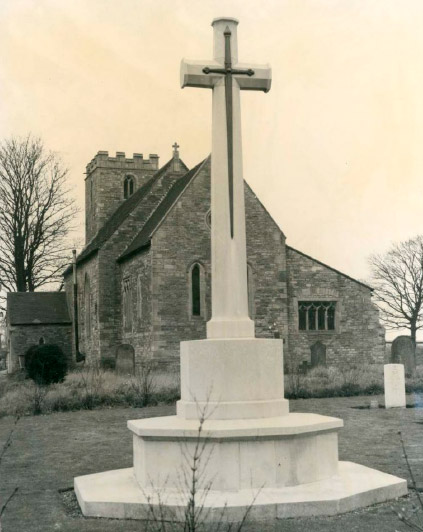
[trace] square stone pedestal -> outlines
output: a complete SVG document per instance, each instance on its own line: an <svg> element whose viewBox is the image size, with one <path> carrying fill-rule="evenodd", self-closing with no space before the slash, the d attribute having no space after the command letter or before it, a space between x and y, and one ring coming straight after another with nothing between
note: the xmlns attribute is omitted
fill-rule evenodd
<svg viewBox="0 0 423 532"><path fill-rule="evenodd" d="M249 519L270 519L274 517L289 517L334 514L398 497L407 494L407 481L356 464L338 461L338 431L343 425L342 420L315 414L288 413L288 401L284 400L282 340L234 339L218 340L189 341L181 343L181 399L178 403L176 416L134 420L127 423L133 435L134 455L134 468L106 472L75 478L75 491L83 513L88 516L123 518L151 518L150 505L161 505L161 514L173 518L176 511L182 518L191 487L182 480L191 477L191 457L196 447L202 449L198 466L204 481L198 485L198 497L210 511L205 514L208 521L220 520L223 508L228 521L239 521L254 500ZM199 429L199 419L205 412L206 418ZM202 492L209 481L211 489Z"/></svg>

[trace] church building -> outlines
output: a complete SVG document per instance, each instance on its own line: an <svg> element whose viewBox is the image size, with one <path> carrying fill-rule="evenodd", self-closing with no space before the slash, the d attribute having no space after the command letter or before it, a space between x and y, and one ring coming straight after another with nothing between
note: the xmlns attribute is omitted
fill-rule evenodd
<svg viewBox="0 0 423 532"><path fill-rule="evenodd" d="M86 205L86 245L76 260L77 301L75 306L72 267L66 270L64 277L69 310L77 309L78 329L78 349L89 362L98 361L109 367L114 365L120 353L133 353L135 366L148 356L167 368L179 367L179 341L206 338L206 323L211 317L210 157L189 169L179 157L178 146L175 142L172 158L159 169L159 156L135 154L129 159L120 151L113 157L101 150L87 166L85 183ZM246 182L245 193L249 311L255 322L256 337L278 337L284 340L284 364L288 368L322 365L348 366L384 362L385 344L383 327L379 323L378 311L371 299L372 288L286 244L286 237Z"/></svg>

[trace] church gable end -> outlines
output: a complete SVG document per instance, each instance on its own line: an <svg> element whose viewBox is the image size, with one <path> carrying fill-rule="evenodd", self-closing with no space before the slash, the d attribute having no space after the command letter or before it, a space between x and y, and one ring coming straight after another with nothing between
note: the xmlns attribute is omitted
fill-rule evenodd
<svg viewBox="0 0 423 532"><path fill-rule="evenodd" d="M303 364L311 366L313 347L317 341L324 345L326 365L354 366L372 363L384 363L384 328L379 324L379 312L371 300L371 288L364 284L288 246L286 246L289 311L289 347L286 353L285 364L297 366Z"/></svg>

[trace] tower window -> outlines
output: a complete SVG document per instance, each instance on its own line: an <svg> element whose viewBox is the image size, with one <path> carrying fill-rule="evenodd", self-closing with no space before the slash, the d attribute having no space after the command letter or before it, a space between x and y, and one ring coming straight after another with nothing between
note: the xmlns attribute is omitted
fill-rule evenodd
<svg viewBox="0 0 423 532"><path fill-rule="evenodd" d="M134 178L131 176L125 176L124 183L124 199L128 198L133 194L134 190Z"/></svg>
<svg viewBox="0 0 423 532"><path fill-rule="evenodd" d="M336 301L302 301L298 303L299 330L316 331L335 330L335 321Z"/></svg>

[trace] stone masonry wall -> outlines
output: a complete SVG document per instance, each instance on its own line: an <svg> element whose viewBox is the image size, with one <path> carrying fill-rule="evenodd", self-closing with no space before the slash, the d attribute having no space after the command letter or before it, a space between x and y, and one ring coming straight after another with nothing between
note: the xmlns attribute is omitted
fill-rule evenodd
<svg viewBox="0 0 423 532"><path fill-rule="evenodd" d="M179 366L179 341L206 338L206 322L211 318L211 300L210 229L206 222L207 214L210 208L210 163L206 162L194 180L187 188L153 236L152 243L152 267L153 291L152 295L153 341L154 356L163 363L169 366ZM284 254L284 236L252 192L246 185L245 194L247 217L247 252L248 262L253 273L254 311L254 318L256 322L256 336L273 336L275 330L282 335L286 334L288 324L286 302L286 268ZM202 316L191 316L190 307L190 290L189 275L191 266L196 262L201 264L203 271L202 286L205 291L205 310Z"/></svg>
<svg viewBox="0 0 423 532"><path fill-rule="evenodd" d="M99 268L98 272L100 289L99 294L99 319L101 324L100 341L100 351L102 359L114 359L117 346L122 343L122 331L121 298L122 289L121 266L116 261L129 245L140 229L151 215L157 205L180 175L171 173L169 169L166 174L158 180L148 195L133 211L98 252Z"/></svg>
<svg viewBox="0 0 423 532"><path fill-rule="evenodd" d="M121 279L129 280L132 287L132 328L129 330L123 328L123 319L120 326L122 331L122 344L130 344L134 347L136 364L137 365L144 359L151 355L152 330L151 325L152 291L151 262L152 254L147 250L124 262L121 267Z"/></svg>
<svg viewBox="0 0 423 532"><path fill-rule="evenodd" d="M384 330L379 321L379 312L371 300L371 289L288 247L287 248L287 261L289 312L289 339L286 349L286 361L297 367L302 361L311 362L310 347L318 340L326 346L326 364L341 367L348 367L372 363L383 364L385 348ZM336 329L332 331L300 331L298 325L298 304L300 300L311 301L331 300L336 302Z"/></svg>
<svg viewBox="0 0 423 532"><path fill-rule="evenodd" d="M153 355L157 361L167 366L179 367L179 345L181 341L206 338L206 323L211 317L210 282L211 278L210 263L210 230L205 219L210 208L210 164L208 160L202 167L194 181L186 189L154 235L152 241L152 291ZM202 316L190 316L189 276L191 267L196 261L203 267L200 282L206 295L203 301Z"/></svg>
<svg viewBox="0 0 423 532"><path fill-rule="evenodd" d="M100 330L101 326L99 318L100 313L99 308L100 297L99 294L100 289L99 282L99 266L98 255L95 255L78 266L77 270L78 318L79 351L86 356L86 362L91 363L100 359ZM73 307L73 276L71 272L65 278L65 287L68 303L69 313L73 322L74 305ZM85 281L87 277L89 279L90 297L90 321L91 327L90 331L86 331L86 312Z"/></svg>
<svg viewBox="0 0 423 532"><path fill-rule="evenodd" d="M254 312L255 328L256 337L279 337L285 339L288 334L288 319L286 269L285 236L250 188L246 183L245 191L246 226L247 242L247 261L253 273Z"/></svg>
<svg viewBox="0 0 423 532"><path fill-rule="evenodd" d="M9 328L10 340L10 357L8 363L8 372L19 370L19 356L24 355L31 346L39 344L40 338L44 338L44 343L49 344L56 344L62 349L67 358L69 366L73 366L72 349L72 329L71 325L46 325L39 324L35 325L30 325L12 326Z"/></svg>
<svg viewBox="0 0 423 532"><path fill-rule="evenodd" d="M134 154L134 158L126 158L124 152L117 152L115 157L109 157L108 153L100 151L87 166L87 176L85 181L86 229L86 243L88 243L110 216L124 200L124 189L123 185L125 176L130 174L134 179L134 191L146 182L158 170L158 156L152 154L145 160L142 154Z"/></svg>

